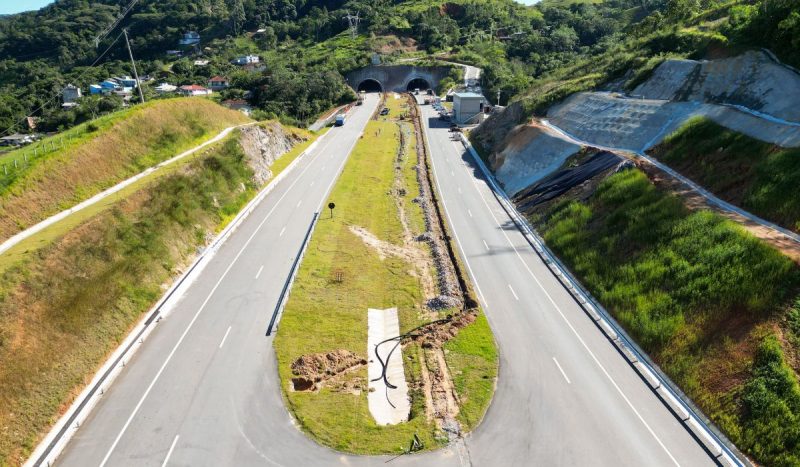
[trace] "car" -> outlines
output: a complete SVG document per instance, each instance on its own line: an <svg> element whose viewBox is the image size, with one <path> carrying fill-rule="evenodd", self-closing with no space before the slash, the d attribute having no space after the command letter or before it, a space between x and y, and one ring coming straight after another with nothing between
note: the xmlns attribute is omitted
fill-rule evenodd
<svg viewBox="0 0 800 467"><path fill-rule="evenodd" d="M381 110L380 115L386 116L384 115L388 115L389 111L390 110L386 107L385 107Z"/></svg>
<svg viewBox="0 0 800 467"><path fill-rule="evenodd" d="M442 113L439 118L440 120L445 121L450 121L450 119L449 115Z"/></svg>

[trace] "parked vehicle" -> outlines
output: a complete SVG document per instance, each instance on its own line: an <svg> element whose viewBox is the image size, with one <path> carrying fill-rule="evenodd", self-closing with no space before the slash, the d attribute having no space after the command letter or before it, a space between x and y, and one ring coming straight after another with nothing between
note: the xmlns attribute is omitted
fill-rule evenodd
<svg viewBox="0 0 800 467"><path fill-rule="evenodd" d="M420 89L419 88L415 88L414 94L417 95L419 95L420 91Z"/></svg>
<svg viewBox="0 0 800 467"><path fill-rule="evenodd" d="M335 126L343 126L346 118L344 114L340 114L336 116L335 121Z"/></svg>
<svg viewBox="0 0 800 467"><path fill-rule="evenodd" d="M388 107L384 107L379 114L383 116L388 115L389 111Z"/></svg>

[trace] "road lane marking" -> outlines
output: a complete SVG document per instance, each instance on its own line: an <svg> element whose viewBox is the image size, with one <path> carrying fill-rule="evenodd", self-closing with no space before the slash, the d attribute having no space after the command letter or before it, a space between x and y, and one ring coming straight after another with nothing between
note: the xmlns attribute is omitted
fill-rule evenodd
<svg viewBox="0 0 800 467"><path fill-rule="evenodd" d="M508 287L514 297L518 302L519 300L519 298L510 284L508 284Z"/></svg>
<svg viewBox="0 0 800 467"><path fill-rule="evenodd" d="M270 217L296 184L300 181L305 173L313 166L310 162L300 173L261 221L225 270L220 277L183 332L143 394L119 432L100 464L99 467L104 467L111 455L130 425L151 391L187 335L202 312L214 294L235 264ZM358 139L356 139L347 154L351 152ZM330 144L332 140L326 140L325 148Z"/></svg>
<svg viewBox="0 0 800 467"><path fill-rule="evenodd" d="M584 348L625 402L675 465L680 467L680 465L665 445L635 407L591 350L546 289L524 260L519 251L512 242L505 230L501 230L507 241L511 246L522 265L532 277L539 287ZM478 187L476 181L475 188L490 214L499 226L499 222L492 211L482 192ZM488 190L491 189L482 179Z"/></svg>
<svg viewBox="0 0 800 467"><path fill-rule="evenodd" d="M459 194L462 194L462 191L460 185L457 189Z"/></svg>
<svg viewBox="0 0 800 467"><path fill-rule="evenodd" d="M255 274L255 279L258 279L263 270L264 266L262 265L257 272L256 276Z"/></svg>
<svg viewBox="0 0 800 467"><path fill-rule="evenodd" d="M572 384L571 383L570 379L567 376L565 372L555 357L552 357L553 360L555 364L558 368L564 378L568 384Z"/></svg>
<svg viewBox="0 0 800 467"><path fill-rule="evenodd" d="M309 188L313 187L315 183L315 180L312 180L310 184L309 183Z"/></svg>
<svg viewBox="0 0 800 467"><path fill-rule="evenodd" d="M167 464L172 454L177 442L179 438L179 435L176 435L161 466L161 467L165 467Z"/></svg>
<svg viewBox="0 0 800 467"><path fill-rule="evenodd" d="M299 202L298 200L297 207L301 207L300 206L302 203L302 198Z"/></svg>
<svg viewBox="0 0 800 467"><path fill-rule="evenodd" d="M484 245L487 251L490 251L490 248L486 241L482 239Z"/></svg>
<svg viewBox="0 0 800 467"><path fill-rule="evenodd" d="M454 178L455 175L453 170L449 171L451 172L451 176L453 176Z"/></svg>
<svg viewBox="0 0 800 467"><path fill-rule="evenodd" d="M467 211L470 217L471 217L472 219L473 215L470 209L467 209Z"/></svg>
<svg viewBox="0 0 800 467"><path fill-rule="evenodd" d="M283 227L279 234L279 238L280 237L285 233L286 227Z"/></svg>
<svg viewBox="0 0 800 467"><path fill-rule="evenodd" d="M229 326L229 327L223 337L218 347L219 348L221 349L223 346L231 330L232 326Z"/></svg>

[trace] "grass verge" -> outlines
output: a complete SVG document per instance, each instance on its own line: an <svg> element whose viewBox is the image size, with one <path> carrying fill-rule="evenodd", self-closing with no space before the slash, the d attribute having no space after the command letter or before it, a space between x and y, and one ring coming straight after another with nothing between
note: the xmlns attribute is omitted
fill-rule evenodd
<svg viewBox="0 0 800 467"><path fill-rule="evenodd" d="M800 271L790 260L752 236L736 225L709 211L690 212L679 198L658 191L641 171L629 170L612 176L600 184L596 193L586 203L565 201L552 207L537 223L547 242L577 276L663 369L731 438L740 448L754 455L759 462L770 464L800 456L796 425L777 425L774 420L795 420L800 411L790 387L796 386L797 376L793 371L782 371L780 390L771 391L771 404L780 409L754 410L747 400L760 376L759 349L785 326L787 313L800 285ZM771 427L769 448L759 445L765 424ZM786 339L780 351L793 356L798 349Z"/></svg>
<svg viewBox="0 0 800 467"><path fill-rule="evenodd" d="M30 164L10 173L0 185L0 239L4 239L125 179L145 169L199 144L215 135L224 128L251 121L241 113L224 108L206 99L187 98L155 101L119 114L108 116L79 126L64 133L64 147L32 160ZM16 157L13 152L4 158Z"/></svg>
<svg viewBox="0 0 800 467"><path fill-rule="evenodd" d="M421 385L423 349L411 343L403 349L404 366L412 400L409 422L388 426L377 426L369 411L367 400L367 368L362 366L344 377L357 391L326 384L316 392L293 391L291 364L300 356L343 349L365 357L367 352L367 308L398 307L401 333L429 321L422 306L424 299L414 265L394 256L382 258L350 230L351 225L362 227L384 242L402 246L404 239L403 226L393 197L396 157L399 147L400 131L404 132L407 144L414 140L411 124L398 125L395 120L403 113L404 99L395 99L389 94L385 105L390 108L390 116L368 123L362 140L355 147L328 200L336 202L335 218L323 215L316 227L287 304L274 343L286 403L302 429L321 444L343 451L362 454L400 453L408 449L413 436L417 435L426 449L441 447L447 440L425 413L425 398ZM466 401L463 418L470 429L477 423L490 401L496 369L496 352L489 327L482 316L448 344L447 360L462 401ZM411 200L420 194L415 172L417 152L409 151L399 169L409 189L403 195L408 223L412 229L423 229L422 212ZM488 374L492 385L487 387L483 381Z"/></svg>
<svg viewBox="0 0 800 467"><path fill-rule="evenodd" d="M800 149L785 149L727 129L706 118L699 117L689 121L650 151L653 155L724 199L758 215L795 231L800 231L800 198L793 194L800 182Z"/></svg>
<svg viewBox="0 0 800 467"><path fill-rule="evenodd" d="M0 441L0 465L17 465L22 463L44 433L55 421L147 309L151 307L181 267L193 259L199 246L257 192L253 175L236 137L232 137L208 149L114 204L3 272L0 278Z"/></svg>

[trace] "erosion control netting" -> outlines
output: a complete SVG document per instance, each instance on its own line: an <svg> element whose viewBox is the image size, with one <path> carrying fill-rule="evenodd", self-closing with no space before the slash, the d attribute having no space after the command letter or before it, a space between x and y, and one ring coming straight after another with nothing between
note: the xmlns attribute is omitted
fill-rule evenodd
<svg viewBox="0 0 800 467"><path fill-rule="evenodd" d="M537 205L553 199L561 195L576 186L607 170L620 165L626 160L622 157L607 151L602 151L591 156L578 166L560 170L546 177L537 183L517 194L514 199L520 210L524 212Z"/></svg>

